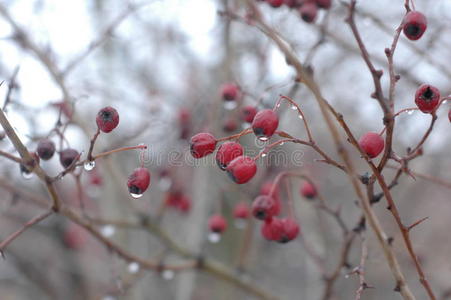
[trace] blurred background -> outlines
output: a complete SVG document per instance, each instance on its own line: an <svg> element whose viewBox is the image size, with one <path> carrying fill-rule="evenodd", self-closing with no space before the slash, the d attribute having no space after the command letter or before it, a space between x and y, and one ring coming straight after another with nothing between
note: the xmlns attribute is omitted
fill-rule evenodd
<svg viewBox="0 0 451 300"><path fill-rule="evenodd" d="M282 215L288 214L288 199L293 200L296 217L301 225L301 237L285 245L267 241L260 235L260 223L251 219L239 220L232 215L235 205L242 202L249 204L281 171L302 172L310 176L330 209L340 209L341 218L350 231L358 224L361 212L347 176L332 166L318 162L319 156L309 148L295 144L285 144L259 160L257 174L248 184L236 185L217 166L213 154L197 161L190 156L188 141L192 135L206 130L218 138L238 133L249 126L242 118L242 107L272 108L281 94L290 96L302 109L317 144L334 159L338 157L318 107L310 92L295 81L295 72L275 45L248 20L245 1L231 0L100 1L2 0L0 4L0 79L4 81L0 89L1 106L11 90L6 111L9 119L30 151L35 151L38 140L49 136L57 145L57 151L69 147L88 153L90 139L96 131L95 116L100 108L113 105L120 114L120 125L110 134L100 134L93 153L144 143L148 148L143 155L137 150L120 152L98 160L94 169L89 172L80 167L56 184L64 204L79 212L104 236L140 258L158 260L162 267L156 270L147 270L111 251L84 229L60 215L54 215L28 230L8 247L0 264L0 294L2 299L250 299L273 297L280 299L353 299L359 286L358 275L351 273L361 259L361 239L357 235L353 240L343 268L338 269L331 293L327 295L328 277L337 269L345 240L336 220L300 194L301 181L295 178L281 182ZM259 1L258 6L266 22L282 35L313 74L325 97L343 115L356 136L383 129L382 113L376 101L370 96L374 89L373 82L345 19L348 7L339 1L333 0L330 10L319 9L315 22L307 23L301 19L299 12L284 5L276 8ZM448 103L438 110L438 120L421 156L409 165L412 170L430 178L402 176L392 192L406 225L424 217L430 218L412 232L412 240L433 289L442 299L451 299L451 241L449 237L451 172ZM451 94L451 0L416 0L416 9L427 16L428 28L422 39L412 42L401 35L394 59L395 70L402 76L396 87L395 111L414 106L414 92L421 83L437 86L443 95ZM37 178L25 179L17 164L0 157L0 238L4 238L42 210L48 195ZM404 1L381 0L377 1L358 1L355 20L375 66L384 70L383 89L388 92L389 81L385 48L391 45L394 32L405 14ZM365 234L368 245L364 279L372 288L364 291L362 299L400 299L382 251L369 229ZM394 220L383 201L373 206L387 234L395 239L393 245L409 284L418 299L427 299ZM429 125L430 115L414 111L398 116L394 136L394 151L402 155L420 140ZM126 184L128 176L142 161L152 174L151 188L139 199L130 198ZM295 111L284 101L278 111L281 129L298 138L306 139L306 132ZM165 264L181 263L189 259L212 262L229 275L222 276L194 268L178 271L163 268ZM219 212L228 219L228 229L218 238L209 234L208 217ZM255 156L267 145L249 134L240 139L247 155ZM233 83L240 87L241 97L232 105L221 98L221 87L226 83ZM40 163L51 176L62 171L57 155L51 160ZM369 170L355 149L346 145L362 175ZM9 139L3 138L0 142L1 150L17 155ZM63 123L64 140L53 130ZM388 169L383 174L389 180L397 171ZM251 289L264 290L264 296Z"/></svg>

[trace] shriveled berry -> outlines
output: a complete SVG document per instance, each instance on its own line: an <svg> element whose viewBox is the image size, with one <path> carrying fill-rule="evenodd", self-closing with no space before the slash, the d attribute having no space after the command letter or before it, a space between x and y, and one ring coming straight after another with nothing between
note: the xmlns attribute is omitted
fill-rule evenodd
<svg viewBox="0 0 451 300"><path fill-rule="evenodd" d="M417 90L415 94L415 102L418 108L424 113L430 113L434 111L437 107L439 103L440 99L440 91L435 87L431 85L427 84L422 84Z"/></svg>
<svg viewBox="0 0 451 300"><path fill-rule="evenodd" d="M96 122L98 127L102 132L107 133L111 132L114 129L118 126L119 122L119 115L117 111L117 110L112 107L108 106L101 109L98 113L96 118Z"/></svg>
<svg viewBox="0 0 451 300"><path fill-rule="evenodd" d="M28 167L23 164L20 164L20 169L21 173L25 174L29 174L31 173L30 169L33 169L35 165L38 165L40 161L38 154L34 152L33 152L29 154L31 155L31 156L34 160L33 164L29 166Z"/></svg>
<svg viewBox="0 0 451 300"><path fill-rule="evenodd" d="M302 185L300 191L301 195L309 199L312 199L316 197L317 193L317 191L315 187L311 182L307 181L305 181Z"/></svg>
<svg viewBox="0 0 451 300"><path fill-rule="evenodd" d="M246 156L239 156L230 162L226 169L229 176L235 183L239 184L243 184L247 182L252 179L255 174L257 170L256 164L253 158Z"/></svg>
<svg viewBox="0 0 451 300"><path fill-rule="evenodd" d="M196 158L201 158L209 154L213 153L216 147L217 142L215 138L212 134L208 133L198 133L191 138L190 143L190 151L193 157Z"/></svg>
<svg viewBox="0 0 451 300"><path fill-rule="evenodd" d="M61 165L65 168L68 168L74 161L79 155L78 151L74 149L70 148L69 148L62 150L60 153L60 161Z"/></svg>
<svg viewBox="0 0 451 300"><path fill-rule="evenodd" d="M411 11L405 15L403 22L404 23L403 27L403 31L406 37L411 40L416 40L420 39L426 30L427 28L427 20L425 16L421 13L417 11Z"/></svg>
<svg viewBox="0 0 451 300"><path fill-rule="evenodd" d="M317 10L318 12L317 4L313 2L306 2L302 4L303 5L299 8L299 12L301 16L301 17L305 22L309 23L313 23L315 20L317 16Z"/></svg>
<svg viewBox="0 0 451 300"><path fill-rule="evenodd" d="M277 207L276 200L273 198L269 196L265 195L261 195L256 198L255 199L252 204L252 213L254 217L260 220L263 220L270 219L276 215L277 211Z"/></svg>
<svg viewBox="0 0 451 300"><path fill-rule="evenodd" d="M210 217L208 221L208 224L210 231L217 233L222 233L226 230L227 226L227 222L225 218L221 215L219 214L215 214Z"/></svg>
<svg viewBox="0 0 451 300"><path fill-rule="evenodd" d="M223 98L223 100L228 101L232 101L239 100L241 92L240 93L240 89L236 84L232 83L226 83L222 85L221 90L221 94Z"/></svg>
<svg viewBox="0 0 451 300"><path fill-rule="evenodd" d="M216 155L216 161L218 165L221 170L225 170L228 164L234 159L240 156L242 156L244 151L242 145L236 142L224 142L218 149Z"/></svg>
<svg viewBox="0 0 451 300"><path fill-rule="evenodd" d="M147 168L139 167L134 170L128 178L127 184L130 194L137 195L142 195L148 188L150 184L151 176L151 175Z"/></svg>
<svg viewBox="0 0 451 300"><path fill-rule="evenodd" d="M237 203L234 208L233 213L234 218L243 219L247 219L249 216L249 207L247 203L245 202L239 202L241 203Z"/></svg>
<svg viewBox="0 0 451 300"><path fill-rule="evenodd" d="M319 8L328 9L331 7L332 1L333 0L315 0L316 4Z"/></svg>
<svg viewBox="0 0 451 300"><path fill-rule="evenodd" d="M279 122L278 116L273 110L269 109L265 109L257 113L254 118L252 124L252 128L256 136L261 139L269 139L274 133L277 129Z"/></svg>
<svg viewBox="0 0 451 300"><path fill-rule="evenodd" d="M270 5L275 8L280 7L284 2L284 0L266 0L266 2Z"/></svg>
<svg viewBox="0 0 451 300"><path fill-rule="evenodd" d="M48 160L52 158L55 152L55 146L54 142L48 139L43 139L39 141L37 148L37 153L41 159L46 160Z"/></svg>
<svg viewBox="0 0 451 300"><path fill-rule="evenodd" d="M224 121L223 128L224 131L229 133L232 132L236 131L238 127L238 125L236 120L232 118L229 118Z"/></svg>
<svg viewBox="0 0 451 300"><path fill-rule="evenodd" d="M376 157L383 151L384 147L384 140L378 133L372 132L368 132L360 138L359 143L360 148L371 158L375 158Z"/></svg>
<svg viewBox="0 0 451 300"><path fill-rule="evenodd" d="M257 108L254 106L250 106L244 106L241 110L241 119L246 122L248 123L252 123L254 118L257 113Z"/></svg>

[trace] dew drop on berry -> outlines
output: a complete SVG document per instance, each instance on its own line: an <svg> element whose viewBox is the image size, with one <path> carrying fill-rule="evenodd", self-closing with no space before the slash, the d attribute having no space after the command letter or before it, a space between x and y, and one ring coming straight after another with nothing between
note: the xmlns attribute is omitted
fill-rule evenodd
<svg viewBox="0 0 451 300"><path fill-rule="evenodd" d="M172 185L172 181L170 177L165 176L161 178L160 179L158 183L159 188L163 191L168 191Z"/></svg>
<svg viewBox="0 0 451 300"><path fill-rule="evenodd" d="M136 262L132 262L128 265L127 269L130 274L135 274L139 271L140 267L138 263Z"/></svg>
<svg viewBox="0 0 451 300"><path fill-rule="evenodd" d="M281 141L280 146L282 146L286 143L284 142L282 142Z"/></svg>
<svg viewBox="0 0 451 300"><path fill-rule="evenodd" d="M297 107L294 105L292 105L291 108L293 110L297 110Z"/></svg>
<svg viewBox="0 0 451 300"><path fill-rule="evenodd" d="M130 193L130 196L135 199L138 199L142 197L144 195L142 194Z"/></svg>
<svg viewBox="0 0 451 300"><path fill-rule="evenodd" d="M84 168L86 171L90 171L94 169L96 164L95 161L88 161L84 163Z"/></svg>
<svg viewBox="0 0 451 300"><path fill-rule="evenodd" d="M269 138L265 136L260 136L262 137L258 137L258 140L265 142L269 140Z"/></svg>
<svg viewBox="0 0 451 300"><path fill-rule="evenodd" d="M234 220L234 224L235 228L242 230L243 229L246 227L246 220L239 218Z"/></svg>
<svg viewBox="0 0 451 300"><path fill-rule="evenodd" d="M116 230L114 226L110 225L106 225L102 227L100 231L103 236L106 237L110 237L114 235Z"/></svg>
<svg viewBox="0 0 451 300"><path fill-rule="evenodd" d="M221 234L219 233L214 232L210 232L208 235L208 241L211 243L218 243L221 239Z"/></svg>
<svg viewBox="0 0 451 300"><path fill-rule="evenodd" d="M165 270L161 272L161 275L163 279L168 280L172 280L175 276L175 274L173 270Z"/></svg>
<svg viewBox="0 0 451 300"><path fill-rule="evenodd" d="M237 106L237 105L236 101L224 101L224 108L227 110L232 110L236 108Z"/></svg>
<svg viewBox="0 0 451 300"><path fill-rule="evenodd" d="M28 180L32 178L33 177L33 173L31 172L25 171L21 171L21 174L24 179Z"/></svg>

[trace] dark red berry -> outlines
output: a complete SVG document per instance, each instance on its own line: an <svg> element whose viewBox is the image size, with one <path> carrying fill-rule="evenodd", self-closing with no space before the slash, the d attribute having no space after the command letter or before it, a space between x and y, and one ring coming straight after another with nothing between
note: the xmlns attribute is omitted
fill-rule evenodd
<svg viewBox="0 0 451 300"><path fill-rule="evenodd" d="M239 100L241 92L240 93L240 89L236 84L232 83L225 83L227 84L223 84L221 88L221 94L223 98L223 100L228 101L232 101Z"/></svg>
<svg viewBox="0 0 451 300"><path fill-rule="evenodd" d="M118 126L119 122L119 115L117 111L112 107L108 106L101 109L98 113L96 118L96 122L98 127L102 132L107 133L111 132L114 129Z"/></svg>
<svg viewBox="0 0 451 300"><path fill-rule="evenodd" d="M60 161L61 165L65 168L68 168L79 156L79 154L77 150L70 148L69 148L62 150L60 153Z"/></svg>
<svg viewBox="0 0 451 300"><path fill-rule="evenodd" d="M448 117L450 122L451 122L451 108L448 113Z"/></svg>
<svg viewBox="0 0 451 300"><path fill-rule="evenodd" d="M415 94L415 102L418 108L424 113L430 113L434 111L437 107L440 101L440 92L436 87L426 84L422 84L417 90Z"/></svg>
<svg viewBox="0 0 451 300"><path fill-rule="evenodd" d="M191 138L190 143L190 149L191 153L194 158L201 158L209 154L213 153L216 147L217 142L214 136L209 133L198 133Z"/></svg>
<svg viewBox="0 0 451 300"><path fill-rule="evenodd" d="M403 22L404 22L403 29L403 31L406 37L411 40L416 40L420 39L422 35L423 35L427 28L427 20L425 16L421 13L417 11L411 11L405 15Z"/></svg>
<svg viewBox="0 0 451 300"><path fill-rule="evenodd" d="M372 132L368 132L360 138L359 143L360 148L371 158L375 158L376 157L383 151L384 147L384 140L378 133Z"/></svg>
<svg viewBox="0 0 451 300"><path fill-rule="evenodd" d="M253 201L252 206L252 213L254 217L260 220L263 220L270 219L276 215L277 211L277 207L276 200L273 198L269 196L265 195L260 195Z"/></svg>
<svg viewBox="0 0 451 300"><path fill-rule="evenodd" d="M244 151L242 146L239 143L235 142L224 142L218 149L216 155L216 161L218 165L221 170L225 170L228 164L234 159L240 156L242 156Z"/></svg>
<svg viewBox="0 0 451 300"><path fill-rule="evenodd" d="M300 5L298 0L284 0L284 4L290 8L295 8L299 6Z"/></svg>
<svg viewBox="0 0 451 300"><path fill-rule="evenodd" d="M315 0L316 4L319 8L328 9L332 6L331 5L332 0Z"/></svg>
<svg viewBox="0 0 451 300"><path fill-rule="evenodd" d="M30 174L32 169L34 168L34 166L39 164L40 160L38 154L34 152L30 153L30 154L33 159L34 160L32 164L28 166L28 167L23 164L20 164L20 169L21 173L26 174Z"/></svg>
<svg viewBox="0 0 451 300"><path fill-rule="evenodd" d="M191 120L191 114L189 110L185 108L183 108L179 110L178 115L178 120L180 124L180 125L184 126L189 125L189 124Z"/></svg>
<svg viewBox="0 0 451 300"><path fill-rule="evenodd" d="M276 218L272 218L271 220L265 221L261 228L261 232L264 237L268 240L272 240L281 243L286 243L294 239L298 236L300 230L297 221L291 218L281 218L283 219Z"/></svg>
<svg viewBox="0 0 451 300"><path fill-rule="evenodd" d="M302 185L300 191L301 195L309 199L312 199L316 197L317 193L317 191L314 185L308 181L305 181Z"/></svg>
<svg viewBox="0 0 451 300"><path fill-rule="evenodd" d="M257 113L257 108L253 106L244 106L241 110L241 119L246 122L248 123L252 123L254 118Z"/></svg>
<svg viewBox="0 0 451 300"><path fill-rule="evenodd" d="M279 120L277 115L274 111L269 109L265 109L257 113L254 118L252 124L252 128L255 134L258 138L265 139L269 139L273 135L277 128L279 123Z"/></svg>
<svg viewBox="0 0 451 300"><path fill-rule="evenodd" d="M278 232L280 232L280 230L275 229L280 225L280 221L277 219L269 219L264 221L261 227L261 233L264 238L270 241L275 241L278 237Z"/></svg>
<svg viewBox="0 0 451 300"><path fill-rule="evenodd" d="M253 158L246 156L239 156L230 162L226 169L229 176L232 180L238 184L243 184L247 182L252 179L255 174L257 170L256 164Z"/></svg>
<svg viewBox="0 0 451 300"><path fill-rule="evenodd" d="M212 216L211 216L208 221L208 224L210 231L217 233L222 233L226 230L227 226L227 222L225 218L221 215L220 214L216 214Z"/></svg>
<svg viewBox="0 0 451 300"><path fill-rule="evenodd" d="M237 203L234 208L233 213L234 218L245 219L247 219L249 216L249 207L247 203L245 202L239 202L241 203Z"/></svg>
<svg viewBox="0 0 451 300"><path fill-rule="evenodd" d="M151 177L150 172L145 168L141 167L135 169L128 178L127 184L129 192L135 196L139 196L143 194L148 188L150 184Z"/></svg>
<svg viewBox="0 0 451 300"><path fill-rule="evenodd" d="M180 191L172 191L174 192L169 192L166 197L165 204L168 206L174 207L175 208L182 212L186 213L186 212L190 211L191 207L191 199Z"/></svg>
<svg viewBox="0 0 451 300"><path fill-rule="evenodd" d="M265 1L273 7L276 8L281 6L284 2L284 0L267 0Z"/></svg>
<svg viewBox="0 0 451 300"><path fill-rule="evenodd" d="M37 148L37 153L41 159L46 160L48 160L52 158L55 152L55 146L54 142L48 139L43 139L39 141Z"/></svg>
<svg viewBox="0 0 451 300"><path fill-rule="evenodd" d="M237 130L238 126L236 119L230 118L226 120L225 121L223 125L223 129L224 131L229 133L231 132L235 132Z"/></svg>
<svg viewBox="0 0 451 300"><path fill-rule="evenodd" d="M312 23L315 21L317 14L318 9L316 3L312 2L309 1L302 4L303 5L299 8L299 12L301 16L301 17L304 21L308 23Z"/></svg>

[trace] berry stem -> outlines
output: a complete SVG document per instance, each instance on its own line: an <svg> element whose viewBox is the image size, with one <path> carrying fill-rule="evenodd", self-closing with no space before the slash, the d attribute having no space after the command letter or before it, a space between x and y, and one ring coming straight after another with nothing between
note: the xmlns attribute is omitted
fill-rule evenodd
<svg viewBox="0 0 451 300"><path fill-rule="evenodd" d="M260 153L256 155L253 159L256 160L265 155L273 148L277 146L286 142L296 142L296 139L292 138L290 140L290 138L288 139L283 139L270 144L271 145L266 146Z"/></svg>
<svg viewBox="0 0 451 300"><path fill-rule="evenodd" d="M240 132L240 133L226 137L221 138L216 140L218 142L220 142L232 140L236 140L240 138L242 136L252 133L252 128L247 128Z"/></svg>
<svg viewBox="0 0 451 300"><path fill-rule="evenodd" d="M11 154L7 152L0 150L0 156L3 156L15 162L22 164L23 162L23 160L22 159Z"/></svg>
<svg viewBox="0 0 451 300"><path fill-rule="evenodd" d="M93 160L95 160L99 158L107 156L114 153L131 150L138 149L147 149L147 146L145 145L139 145L135 146L125 147L115 149L97 154L98 155L93 156Z"/></svg>
<svg viewBox="0 0 451 300"><path fill-rule="evenodd" d="M100 129L101 128L97 127L97 130L90 142L90 147L87 155L87 159L88 161L92 161L93 159L92 154L95 142L100 133Z"/></svg>

